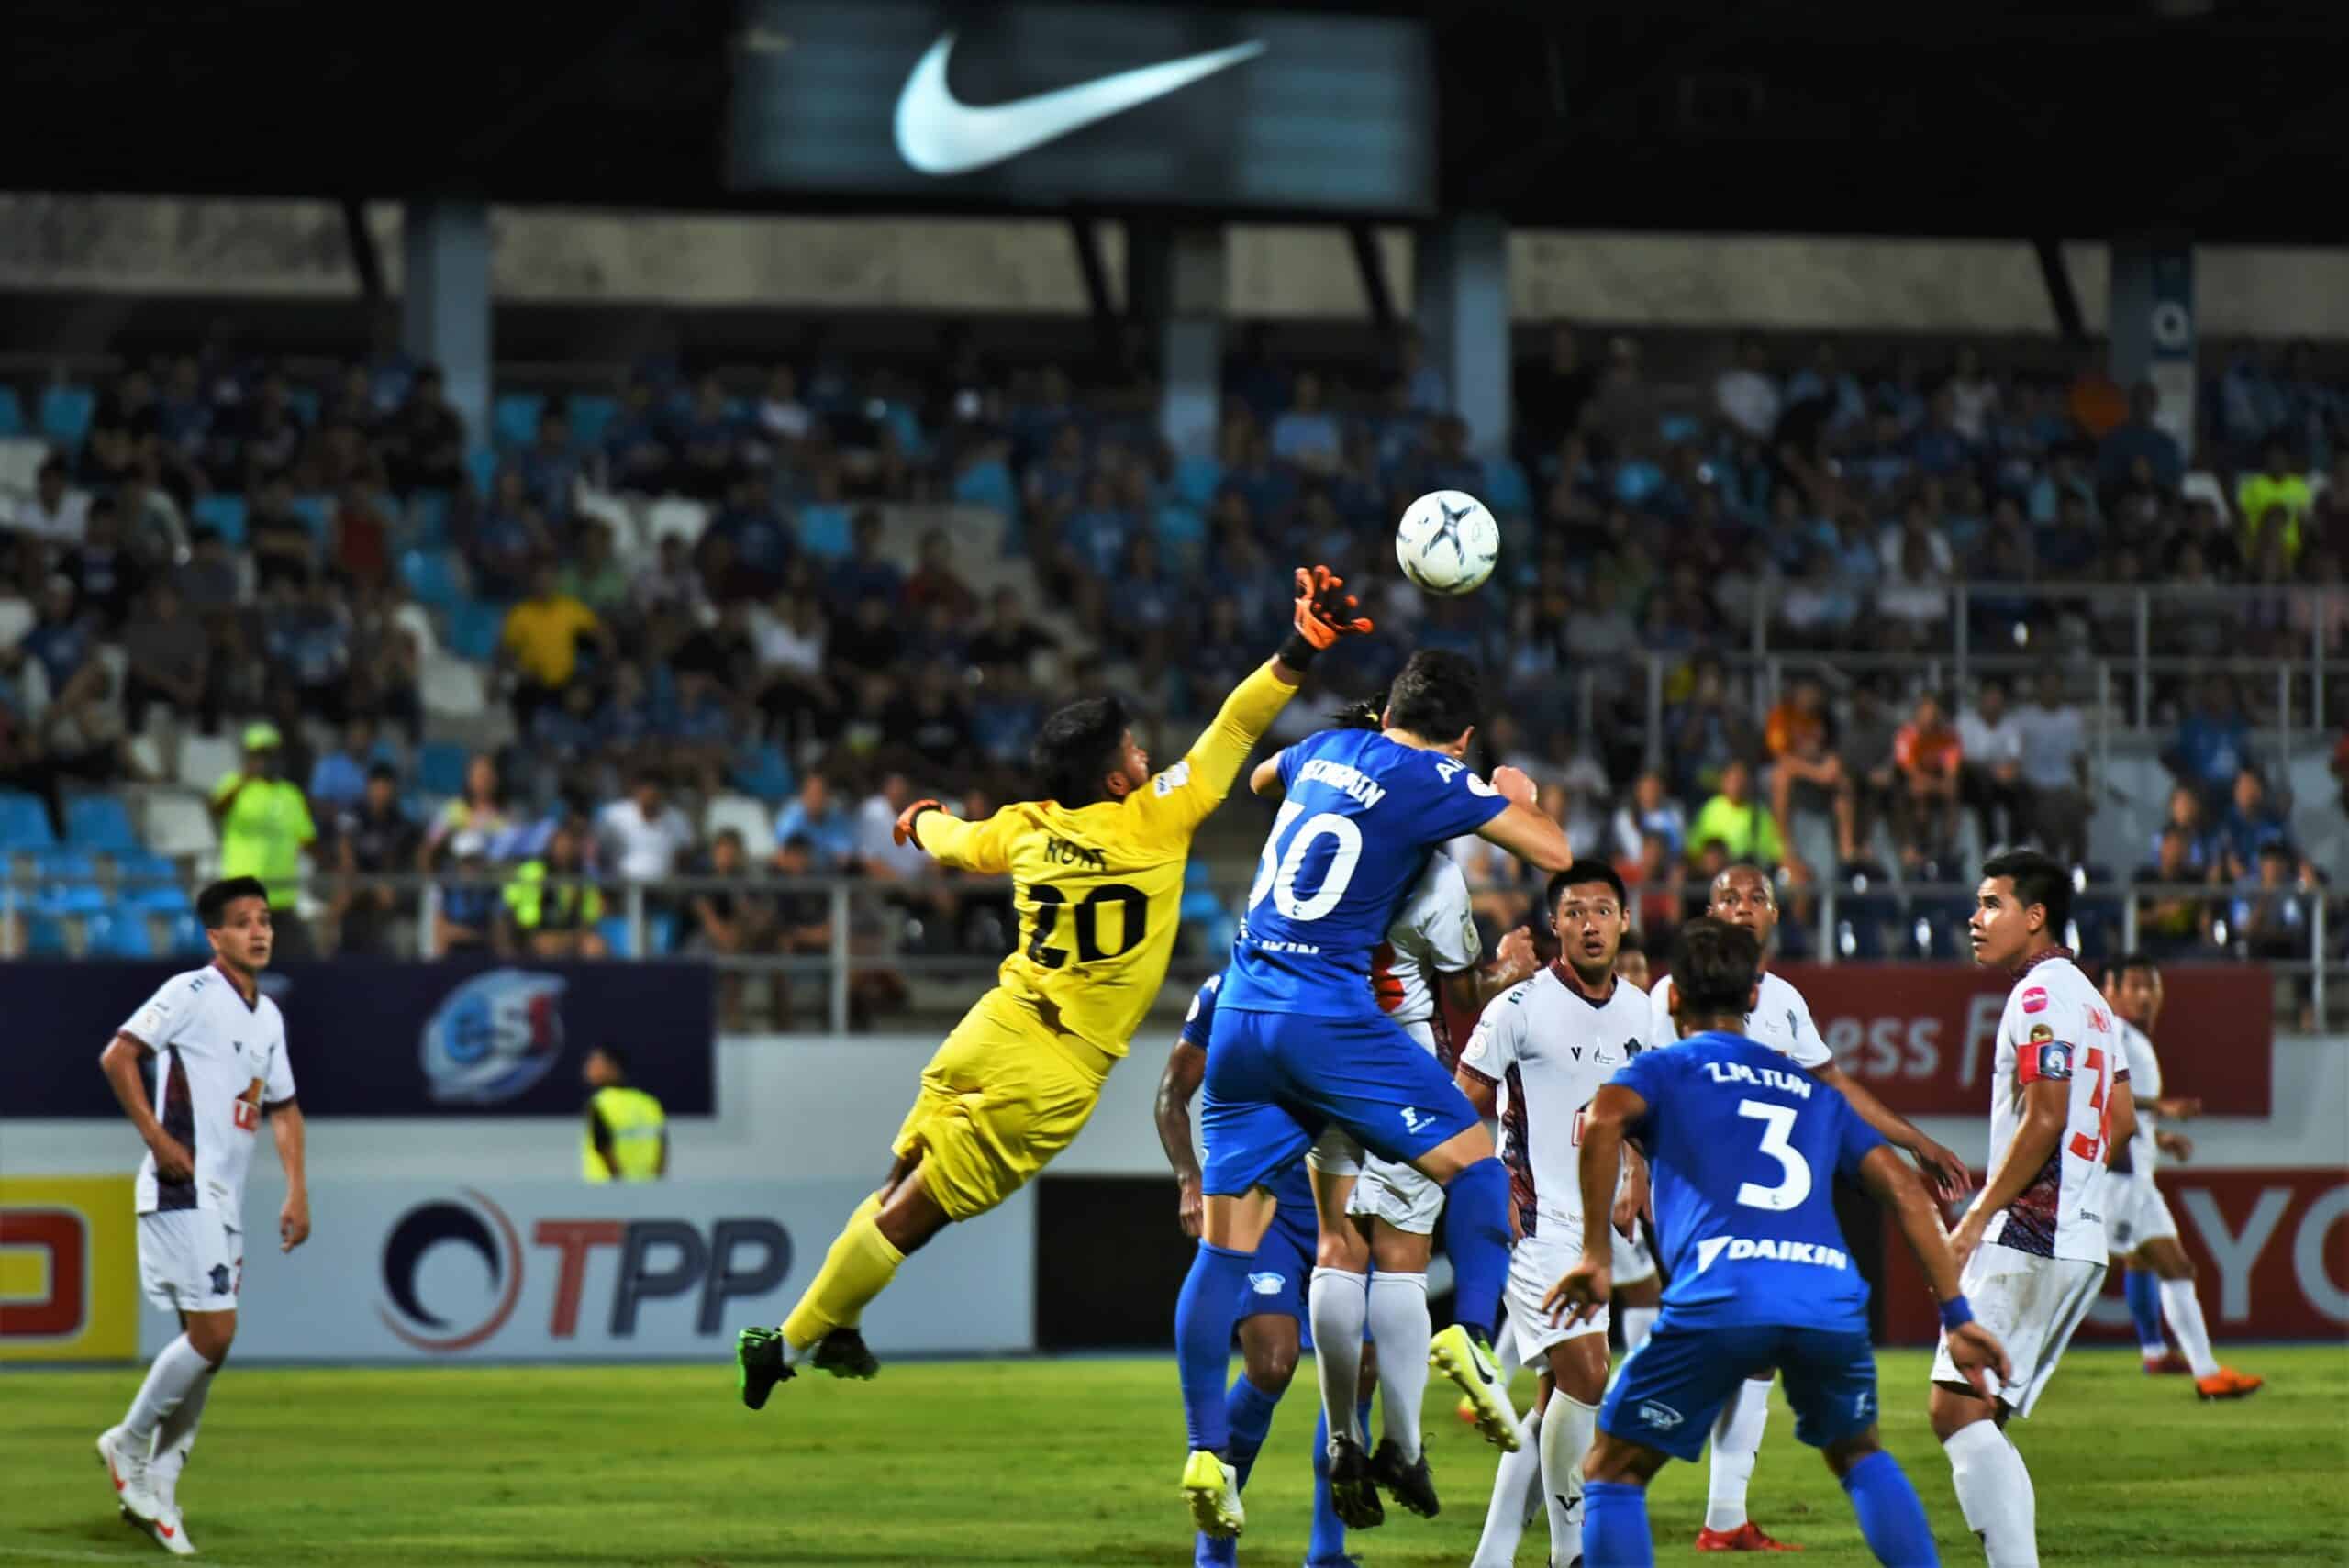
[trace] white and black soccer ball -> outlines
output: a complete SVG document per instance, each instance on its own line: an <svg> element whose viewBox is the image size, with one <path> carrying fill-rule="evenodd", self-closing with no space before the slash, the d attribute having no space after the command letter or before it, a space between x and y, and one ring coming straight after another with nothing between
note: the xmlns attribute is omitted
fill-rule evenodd
<svg viewBox="0 0 2349 1568"><path fill-rule="evenodd" d="M1458 490L1440 490L1421 495L1406 509L1396 532L1397 559L1404 574L1421 590L1453 596L1472 592L1486 582L1497 562L1500 539L1497 522L1487 507L1473 495Z"/></svg>

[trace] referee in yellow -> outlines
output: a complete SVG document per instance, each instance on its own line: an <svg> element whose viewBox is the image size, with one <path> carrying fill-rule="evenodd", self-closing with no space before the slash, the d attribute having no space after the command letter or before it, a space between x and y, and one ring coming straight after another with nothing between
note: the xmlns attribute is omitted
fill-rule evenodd
<svg viewBox="0 0 2349 1568"><path fill-rule="evenodd" d="M591 1090L582 1146L583 1177L590 1183L652 1181L666 1176L668 1146L664 1110L656 1096L629 1084L629 1059L624 1049L607 1043L590 1051L583 1074Z"/></svg>
<svg viewBox="0 0 2349 1568"><path fill-rule="evenodd" d="M1195 829L1225 797L1251 751L1295 692L1312 659L1343 636L1372 628L1327 567L1295 570L1294 630L1275 656L1241 682L1182 760L1154 775L1118 700L1096 697L1068 705L1044 720L1032 748L1040 799L1008 805L980 823L956 820L933 800L910 804L896 823L897 840L915 843L944 867L1013 877L1019 931L995 986L975 1002L924 1069L918 1098L892 1147L896 1161L884 1184L855 1210L782 1328L745 1328L737 1338L738 1386L744 1404L756 1410L803 1360L836 1376L871 1378L879 1367L858 1330L863 1310L890 1282L904 1259L948 1224L975 1218L1017 1192L1078 1135L1163 980L1176 934L1184 876Z"/></svg>

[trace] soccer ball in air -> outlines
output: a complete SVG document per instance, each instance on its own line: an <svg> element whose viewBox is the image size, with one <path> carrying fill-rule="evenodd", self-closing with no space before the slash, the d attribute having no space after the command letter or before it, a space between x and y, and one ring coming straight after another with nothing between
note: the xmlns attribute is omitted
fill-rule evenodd
<svg viewBox="0 0 2349 1568"><path fill-rule="evenodd" d="M1474 496L1457 490L1440 490L1421 495L1408 506L1397 529L1396 550L1401 570L1419 589L1453 596L1474 591L1488 578L1496 564L1499 544L1497 524L1489 510Z"/></svg>

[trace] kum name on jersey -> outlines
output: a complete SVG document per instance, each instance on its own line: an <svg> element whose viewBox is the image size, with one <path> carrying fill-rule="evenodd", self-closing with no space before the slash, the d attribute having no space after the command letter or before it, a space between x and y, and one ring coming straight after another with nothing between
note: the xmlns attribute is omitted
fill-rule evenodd
<svg viewBox="0 0 2349 1568"><path fill-rule="evenodd" d="M1787 1072L1771 1068L1751 1068L1739 1062L1708 1062L1701 1064L1709 1078L1720 1084L1746 1084L1774 1089L1807 1099L1810 1096L1816 1081L1802 1072Z"/></svg>
<svg viewBox="0 0 2349 1568"><path fill-rule="evenodd" d="M1312 759L1297 770L1297 783L1321 782L1352 797L1366 808L1375 807L1387 794L1386 788L1350 764L1327 759Z"/></svg>

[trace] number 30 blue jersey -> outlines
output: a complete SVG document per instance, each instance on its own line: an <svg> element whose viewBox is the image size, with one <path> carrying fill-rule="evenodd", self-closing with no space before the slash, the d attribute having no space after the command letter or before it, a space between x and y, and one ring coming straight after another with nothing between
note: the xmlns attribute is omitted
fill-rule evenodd
<svg viewBox="0 0 2349 1568"><path fill-rule="evenodd" d="M1313 735L1285 751L1277 761L1286 796L1264 848L1219 1001L1224 1010L1348 1016L1376 1010L1368 979L1372 953L1420 875L1431 847L1480 828L1508 807L1506 799L1450 755L1397 743L1372 730L1331 730Z"/></svg>
<svg viewBox="0 0 2349 1568"><path fill-rule="evenodd" d="M1662 1303L1678 1321L1702 1324L1865 1329L1868 1287L1850 1256L1833 1210L1831 1174L1854 1174L1863 1160L1884 1141L1836 1091L1769 1048L1737 1034L1707 1032L1687 1038L1670 1050L1642 1051L1610 1080L1641 1095L1648 1109L1628 1130L1647 1147L1658 1233L1672 1280Z"/></svg>

